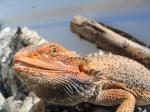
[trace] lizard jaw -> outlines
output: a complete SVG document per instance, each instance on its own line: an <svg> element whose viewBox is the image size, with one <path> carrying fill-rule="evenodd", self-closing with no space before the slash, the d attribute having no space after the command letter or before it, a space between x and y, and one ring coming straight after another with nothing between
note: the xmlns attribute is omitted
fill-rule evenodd
<svg viewBox="0 0 150 112"><path fill-rule="evenodd" d="M42 60L36 59L32 59L28 57L17 56L19 57L15 57L13 61L14 64L13 69L14 67L15 71L19 72L23 72L25 70L22 68L30 68L30 67L34 69L34 68L37 69L42 70L57 71L74 71L78 69L76 68L75 70L75 67L71 67L62 63L59 61L53 61L49 62L51 61L47 62Z"/></svg>

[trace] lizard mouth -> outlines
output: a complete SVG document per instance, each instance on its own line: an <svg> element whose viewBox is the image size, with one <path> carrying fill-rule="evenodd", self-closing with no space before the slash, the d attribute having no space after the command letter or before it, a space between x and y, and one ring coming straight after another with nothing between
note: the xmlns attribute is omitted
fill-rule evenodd
<svg viewBox="0 0 150 112"><path fill-rule="evenodd" d="M13 67L15 71L20 72L24 71L24 69L28 68L32 68L32 70L35 69L43 70L56 71L74 71L74 68L66 65L62 63L59 61L51 61L47 62L42 60L36 59L32 59L28 57L15 57L14 61L13 59L13 64L14 66Z"/></svg>

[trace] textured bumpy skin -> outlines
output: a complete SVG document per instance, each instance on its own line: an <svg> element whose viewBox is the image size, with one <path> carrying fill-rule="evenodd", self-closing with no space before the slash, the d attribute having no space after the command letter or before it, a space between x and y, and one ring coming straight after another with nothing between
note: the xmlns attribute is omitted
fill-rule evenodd
<svg viewBox="0 0 150 112"><path fill-rule="evenodd" d="M137 62L122 56L110 54L99 55L87 57L81 57L74 53L66 49L59 45L52 43L48 43L38 46L30 46L19 51L14 57L14 69L18 74L17 76L33 91L43 100L50 104L69 105L73 105L77 104L81 102L88 102L99 105L111 106L114 105L120 105L116 111L117 112L133 112L135 105L145 105L150 104L150 71L142 65Z"/></svg>

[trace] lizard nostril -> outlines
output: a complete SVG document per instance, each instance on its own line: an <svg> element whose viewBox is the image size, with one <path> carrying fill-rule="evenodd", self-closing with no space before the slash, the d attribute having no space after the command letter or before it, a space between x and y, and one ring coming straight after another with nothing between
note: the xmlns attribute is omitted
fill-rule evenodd
<svg viewBox="0 0 150 112"><path fill-rule="evenodd" d="M31 57L35 58L39 56L38 55L37 53L33 53L32 55L31 53Z"/></svg>

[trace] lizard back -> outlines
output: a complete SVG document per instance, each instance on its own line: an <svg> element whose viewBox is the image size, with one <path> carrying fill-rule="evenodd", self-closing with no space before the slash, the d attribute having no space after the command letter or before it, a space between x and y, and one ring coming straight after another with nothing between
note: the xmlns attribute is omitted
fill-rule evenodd
<svg viewBox="0 0 150 112"><path fill-rule="evenodd" d="M142 90L150 91L150 71L145 67L141 64L133 60L122 56L110 54L105 54L103 55L97 55L92 57L88 57L86 58L90 60L89 67L91 69L93 69L98 72L96 76L98 77L102 75L103 76L113 81L115 81L126 84L127 85L134 88L138 88Z"/></svg>

